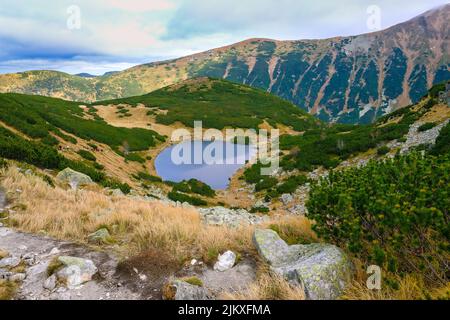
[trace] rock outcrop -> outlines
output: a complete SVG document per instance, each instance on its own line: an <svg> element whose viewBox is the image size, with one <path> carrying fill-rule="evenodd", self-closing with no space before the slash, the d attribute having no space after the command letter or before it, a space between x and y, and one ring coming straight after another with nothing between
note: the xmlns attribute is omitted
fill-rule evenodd
<svg viewBox="0 0 450 320"><path fill-rule="evenodd" d="M289 246L279 237L277 233L271 230L256 230L254 236L254 242L258 251L263 258L271 267L274 271L293 283L302 286L308 299L315 300L333 300L339 298L343 291L348 281L351 279L352 267L350 262L346 255L338 248L332 245L321 244L301 245Z"/></svg>
<svg viewBox="0 0 450 320"><path fill-rule="evenodd" d="M68 288L76 288L81 285L92 280L92 277L99 271L92 260L75 257L66 256L58 257L58 261L64 266L59 270L57 271L56 276L61 282L65 283Z"/></svg>
<svg viewBox="0 0 450 320"><path fill-rule="evenodd" d="M236 254L231 251L226 251L223 255L219 255L217 263L214 266L214 270L221 272L227 271L227 270L231 269L235 265L236 259Z"/></svg>
<svg viewBox="0 0 450 320"><path fill-rule="evenodd" d="M82 173L73 170L69 168L67 168L60 172L59 172L56 178L59 182L64 183L70 185L72 189L77 189L78 187L93 184L93 183L92 179L88 176Z"/></svg>
<svg viewBox="0 0 450 320"><path fill-rule="evenodd" d="M202 219L205 223L209 225L220 226L226 225L232 227L237 227L241 225L254 225L262 223L267 220L267 218L250 213L243 209L239 209L235 210L222 207L214 207L212 208L202 208L198 210L200 214Z"/></svg>
<svg viewBox="0 0 450 320"><path fill-rule="evenodd" d="M174 280L167 284L164 289L163 297L165 300L188 301L202 301L209 300L210 298L207 290L203 287L191 284L181 280Z"/></svg>

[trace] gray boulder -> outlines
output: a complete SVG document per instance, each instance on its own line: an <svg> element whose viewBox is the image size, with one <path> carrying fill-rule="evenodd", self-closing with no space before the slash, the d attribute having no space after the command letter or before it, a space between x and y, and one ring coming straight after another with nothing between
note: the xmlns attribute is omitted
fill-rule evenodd
<svg viewBox="0 0 450 320"><path fill-rule="evenodd" d="M323 244L299 245L289 246L279 237L277 233L271 230L256 230L254 236L254 242L258 251L265 261L268 262L273 270L284 277L292 283L302 286L308 299L313 300L335 300L341 296L346 285L351 280L352 274L352 266L350 261L343 251L335 246Z"/></svg>
<svg viewBox="0 0 450 320"><path fill-rule="evenodd" d="M202 301L209 300L208 293L206 289L202 287L190 284L186 282L179 280L175 280L170 283L165 287L164 292L164 299L168 300L185 301Z"/></svg>
<svg viewBox="0 0 450 320"><path fill-rule="evenodd" d="M88 242L94 244L106 244L111 242L111 237L109 232L108 229L104 228L103 228L101 229L100 229L94 233L89 235L88 238Z"/></svg>
<svg viewBox="0 0 450 320"><path fill-rule="evenodd" d="M20 258L16 257L8 257L0 260L0 268L12 268L16 267L20 264L21 260Z"/></svg>
<svg viewBox="0 0 450 320"><path fill-rule="evenodd" d="M236 261L236 254L231 251L226 251L223 255L219 255L217 263L213 266L215 271L223 272L233 268L234 265Z"/></svg>
<svg viewBox="0 0 450 320"><path fill-rule="evenodd" d="M57 282L57 277L55 275L51 275L50 277L46 279L43 285L44 288L50 291L52 291L56 288Z"/></svg>
<svg viewBox="0 0 450 320"><path fill-rule="evenodd" d="M280 199L281 199L282 203L285 205L287 205L291 203L294 199L292 195L290 194L283 194Z"/></svg>
<svg viewBox="0 0 450 320"><path fill-rule="evenodd" d="M119 189L115 189L111 191L111 196L119 197L124 196L125 196L123 192Z"/></svg>
<svg viewBox="0 0 450 320"><path fill-rule="evenodd" d="M58 182L65 183L69 185L70 185L72 189L77 189L78 187L93 184L93 183L92 179L88 176L82 173L73 170L69 168L67 168L60 172L59 172L56 178Z"/></svg>
<svg viewBox="0 0 450 320"><path fill-rule="evenodd" d="M93 276L98 272L97 268L91 260L74 257L65 256L61 256L57 260L65 266L57 272L56 275L58 279L66 284L68 288L75 288L79 286L84 283L91 281Z"/></svg>

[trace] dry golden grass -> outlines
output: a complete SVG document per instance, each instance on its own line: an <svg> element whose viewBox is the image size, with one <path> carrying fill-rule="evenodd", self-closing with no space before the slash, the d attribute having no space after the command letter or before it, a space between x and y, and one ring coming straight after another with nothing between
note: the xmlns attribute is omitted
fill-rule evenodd
<svg viewBox="0 0 450 320"><path fill-rule="evenodd" d="M15 283L8 281L4 280L0 280L0 301L3 300L11 300L14 296L17 286Z"/></svg>
<svg viewBox="0 0 450 320"><path fill-rule="evenodd" d="M1 184L8 190L23 190L15 195L14 204L19 210L10 216L10 225L22 231L33 233L43 233L61 239L84 242L87 236L100 228L105 227L109 229L117 243L129 253L138 253L149 249L156 248L166 251L178 260L187 259L195 255L202 255L205 260L212 259L212 255L229 250L234 250L238 252L253 252L252 237L252 227L246 227L235 229L231 229L224 227L209 227L202 224L198 212L194 209L189 210L167 206L160 203L151 203L126 197L110 197L97 190L83 190L75 191L58 188L53 189L37 176L26 176L22 174L15 168L11 167L4 172Z"/></svg>
<svg viewBox="0 0 450 320"><path fill-rule="evenodd" d="M355 258L353 261L355 268L355 279L346 289L341 299L346 300L392 300L409 301L429 299L437 300L438 299L450 299L450 283L444 286L435 286L427 285L423 278L423 275L417 274L409 274L403 277L396 275L388 274L387 276L398 284L398 288L394 289L388 285L385 279L382 282L382 286L381 290L370 290L367 286L367 275L364 270L363 263Z"/></svg>
<svg viewBox="0 0 450 320"><path fill-rule="evenodd" d="M262 266L259 271L257 279L246 291L239 293L224 293L220 298L224 300L298 300L296 301L305 300L305 294L303 289L296 286L292 286L282 277L271 272L266 266Z"/></svg>

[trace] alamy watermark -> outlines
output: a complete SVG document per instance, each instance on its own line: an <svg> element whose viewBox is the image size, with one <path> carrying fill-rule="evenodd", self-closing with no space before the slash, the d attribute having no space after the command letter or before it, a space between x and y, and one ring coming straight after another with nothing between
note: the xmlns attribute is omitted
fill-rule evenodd
<svg viewBox="0 0 450 320"><path fill-rule="evenodd" d="M81 10L79 6L76 5L72 5L67 8L66 12L68 16L66 23L68 29L71 30L77 30L81 29Z"/></svg>
<svg viewBox="0 0 450 320"><path fill-rule="evenodd" d="M233 165L235 164L244 165L248 163L253 164L258 162L262 164L261 175L272 175L278 171L280 163L279 134L280 134L278 129L269 130L261 129L257 131L253 129L226 129L222 131L214 129L203 130L203 125L202 121L195 121L193 133L186 129L177 129L172 134L171 141L178 144L172 149L171 159L174 164L179 165ZM254 151L254 155L249 159L236 155L243 154L250 148ZM204 141L219 142L221 141L229 143L212 143L204 148L203 143ZM191 140L190 144L182 143Z"/></svg>
<svg viewBox="0 0 450 320"><path fill-rule="evenodd" d="M367 28L371 31L378 31L382 29L382 12L381 8L377 5L372 5L367 8L366 12L369 16L366 22Z"/></svg>

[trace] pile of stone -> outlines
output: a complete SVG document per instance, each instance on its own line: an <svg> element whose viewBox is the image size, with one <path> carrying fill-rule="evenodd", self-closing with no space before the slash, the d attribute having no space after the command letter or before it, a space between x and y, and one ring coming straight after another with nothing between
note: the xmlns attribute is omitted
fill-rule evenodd
<svg viewBox="0 0 450 320"><path fill-rule="evenodd" d="M229 209L222 207L214 207L212 208L204 208L198 209L202 219L206 224L216 226L221 226L238 227L242 225L255 225L260 224L267 221L267 217L261 216L254 214L250 213L243 209Z"/></svg>

